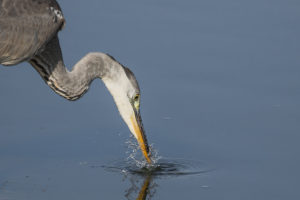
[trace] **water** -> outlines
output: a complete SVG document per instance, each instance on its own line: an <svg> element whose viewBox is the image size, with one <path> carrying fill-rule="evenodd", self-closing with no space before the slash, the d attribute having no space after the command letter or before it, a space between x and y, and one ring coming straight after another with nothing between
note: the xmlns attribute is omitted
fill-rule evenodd
<svg viewBox="0 0 300 200"><path fill-rule="evenodd" d="M204 164L198 161L187 160L181 159L161 159L160 161L154 164L149 166L141 167L135 163L123 161L118 161L111 163L108 165L103 165L102 167L107 170L109 171L116 172L120 172L126 174L135 174L143 176L160 176L158 177L166 176L171 177L169 176L191 175L209 172L209 169L205 169ZM92 168L97 167L97 165L91 165Z"/></svg>
<svg viewBox="0 0 300 200"><path fill-rule="evenodd" d="M134 136L131 136L126 143L128 145L127 158L124 160L119 160L103 165L91 164L85 163L94 168L101 167L108 171L122 173L126 176L129 174L133 175L137 175L149 177L167 177L185 175L193 175L208 172L213 169L208 168L205 163L198 161L192 160L164 158L160 156L157 150L150 144L151 163L148 163L144 157L139 149L139 144L135 141Z"/></svg>
<svg viewBox="0 0 300 200"><path fill-rule="evenodd" d="M155 173L169 172L172 168L181 172L189 171L202 173L186 175L156 175L144 173L125 173L119 171L132 169L143 170L129 164L127 151L131 152L126 142L130 134L128 129L121 119L110 95L100 81L95 81L86 95L78 102L69 102L54 94L31 67L25 63L15 67L0 67L0 199L44 200L57 199L185 199L251 199L264 200L299 199L298 187L300 162L299 158L300 82L300 26L300 2L295 0L282 1L278 0L230 1L163 0L139 1L106 0L72 1L61 0L60 3L66 17L67 25L59 35L66 64L71 66L89 51L100 51L109 53L135 73L142 89L141 100L142 117L148 139L161 158L157 164L163 164L164 169L154 169ZM113 171L101 166L116 167Z"/></svg>

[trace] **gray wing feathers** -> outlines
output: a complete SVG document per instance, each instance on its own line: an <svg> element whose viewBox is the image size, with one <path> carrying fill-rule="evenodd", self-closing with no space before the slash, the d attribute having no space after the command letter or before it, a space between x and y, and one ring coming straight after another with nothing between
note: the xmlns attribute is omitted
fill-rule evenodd
<svg viewBox="0 0 300 200"><path fill-rule="evenodd" d="M0 0L0 64L7 65L12 65L28 60L36 54L43 50L43 48L57 33L61 29L65 22L61 11L56 1L54 0Z"/></svg>

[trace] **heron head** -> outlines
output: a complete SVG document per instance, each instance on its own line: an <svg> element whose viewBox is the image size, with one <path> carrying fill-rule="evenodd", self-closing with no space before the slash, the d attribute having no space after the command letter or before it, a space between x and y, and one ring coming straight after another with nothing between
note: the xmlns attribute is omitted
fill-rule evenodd
<svg viewBox="0 0 300 200"><path fill-rule="evenodd" d="M140 90L136 79L134 75L127 67L121 66L121 68L112 68L112 72L106 77L103 77L102 79L113 97L121 116L129 128L131 132L137 140L139 144L143 154L148 162L151 163L149 148L146 136L144 130L140 113Z"/></svg>

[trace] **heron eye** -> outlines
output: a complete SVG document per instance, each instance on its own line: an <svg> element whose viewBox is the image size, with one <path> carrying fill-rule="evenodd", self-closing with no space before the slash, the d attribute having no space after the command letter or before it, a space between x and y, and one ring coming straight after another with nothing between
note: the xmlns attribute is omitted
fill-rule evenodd
<svg viewBox="0 0 300 200"><path fill-rule="evenodd" d="M141 95L137 94L136 95L134 98L134 101L138 101L139 100L139 96Z"/></svg>
<svg viewBox="0 0 300 200"><path fill-rule="evenodd" d="M139 94L137 94L134 98L134 105L137 111L139 110L140 103L139 100Z"/></svg>

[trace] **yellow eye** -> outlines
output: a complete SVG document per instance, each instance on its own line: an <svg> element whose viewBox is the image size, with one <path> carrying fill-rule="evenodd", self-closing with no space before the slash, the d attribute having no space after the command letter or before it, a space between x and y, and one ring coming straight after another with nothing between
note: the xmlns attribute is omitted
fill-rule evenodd
<svg viewBox="0 0 300 200"><path fill-rule="evenodd" d="M135 107L138 112L140 104L139 98L140 96L138 93L134 98L134 102L133 102Z"/></svg>
<svg viewBox="0 0 300 200"><path fill-rule="evenodd" d="M138 101L139 100L139 96L141 95L137 94L136 95L134 98L134 101Z"/></svg>

